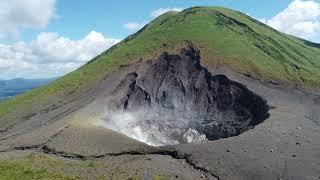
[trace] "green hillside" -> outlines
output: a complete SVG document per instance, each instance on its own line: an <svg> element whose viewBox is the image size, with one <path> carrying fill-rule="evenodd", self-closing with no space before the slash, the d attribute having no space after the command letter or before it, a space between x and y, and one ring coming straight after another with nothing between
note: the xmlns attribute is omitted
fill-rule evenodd
<svg viewBox="0 0 320 180"><path fill-rule="evenodd" d="M61 99L66 99L74 97L93 87L103 78L108 74L116 70L122 65L130 64L141 59L145 60L162 51L172 51L182 46L187 42L191 42L200 49L202 58L202 63L207 66L217 66L223 64L237 71L265 81L272 81L281 82L288 85L299 86L305 88L315 88L320 87L320 45L281 33L254 19L242 13L235 11L219 7L193 7L180 12L169 12L160 16L136 33L125 39L121 42L92 60L88 63L77 70L46 86L16 97L7 101L0 103L0 119L4 119L11 112L21 111L23 110L28 111L37 106L42 107L42 105L50 103L59 103Z"/></svg>

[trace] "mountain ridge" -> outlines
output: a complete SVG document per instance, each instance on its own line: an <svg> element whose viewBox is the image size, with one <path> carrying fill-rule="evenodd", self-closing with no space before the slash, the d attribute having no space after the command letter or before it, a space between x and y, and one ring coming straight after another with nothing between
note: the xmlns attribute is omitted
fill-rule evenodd
<svg viewBox="0 0 320 180"><path fill-rule="evenodd" d="M39 79L31 79L17 78L13 78L15 79L4 80L0 80L0 101L5 100L16 95L20 94L38 87L45 85L54 80L58 78Z"/></svg>
<svg viewBox="0 0 320 180"><path fill-rule="evenodd" d="M219 7L195 7L179 12L171 12L161 15L136 33L109 49L78 69L44 86L0 103L0 169L4 166L4 174L24 176L29 167L41 167L41 172L53 172L85 179L99 178L124 179L129 177L150 179L154 174L157 178L171 179L286 179L317 179L319 175L320 127L319 55L320 51L317 44L281 33L242 13ZM80 166L70 164L71 160ZM42 177L52 177L45 173Z"/></svg>
<svg viewBox="0 0 320 180"><path fill-rule="evenodd" d="M48 104L48 102L56 104L67 99L71 99L95 87L104 78L121 67L134 63L140 60L146 60L163 51L173 52L190 42L200 49L203 65L215 67L226 66L234 71L244 74L255 79L275 84L306 89L317 89L320 85L320 63L317 59L320 55L320 51L317 44L304 40L279 32L268 26L240 12L220 7L192 7L179 12L168 12L158 17L133 35L129 36L122 41L91 60L87 64L46 86L32 91L7 101L0 103L0 117L7 115L14 109L28 109L27 104L29 103L36 104L41 107Z"/></svg>

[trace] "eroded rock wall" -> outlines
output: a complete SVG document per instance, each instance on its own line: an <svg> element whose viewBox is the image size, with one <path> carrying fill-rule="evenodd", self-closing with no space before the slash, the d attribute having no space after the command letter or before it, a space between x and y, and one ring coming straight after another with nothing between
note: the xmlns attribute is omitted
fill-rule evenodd
<svg viewBox="0 0 320 180"><path fill-rule="evenodd" d="M129 73L120 83L115 92L119 98L115 101L116 111L133 114L133 119L127 123L136 123L139 127L141 132L148 131L153 128L158 134L152 134L150 138L156 139L163 134L169 139L174 140L168 144L185 143L190 141L189 136L193 138L191 141L207 139L214 140L237 135L254 126L260 123L268 117L268 112L269 108L265 100L252 92L243 85L230 80L224 75L213 75L200 65L200 54L198 50L190 46L183 48L179 54L173 54L163 53L155 59L147 63L143 67L143 71ZM106 122L112 117L112 113L106 117ZM116 120L121 122L121 118Z"/></svg>

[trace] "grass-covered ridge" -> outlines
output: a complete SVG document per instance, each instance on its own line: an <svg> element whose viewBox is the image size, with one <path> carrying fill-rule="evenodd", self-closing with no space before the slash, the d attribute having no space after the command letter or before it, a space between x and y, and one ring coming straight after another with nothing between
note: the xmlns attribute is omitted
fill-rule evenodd
<svg viewBox="0 0 320 180"><path fill-rule="evenodd" d="M25 108L27 112L31 107L42 103L45 104L49 101L54 101L58 98L70 97L79 94L93 87L103 78L109 73L117 70L121 65L133 63L137 60L150 58L161 51L172 51L176 48L183 45L186 41L191 42L200 49L203 63L210 66L214 66L223 64L239 72L245 73L265 81L279 81L291 85L307 88L316 88L320 87L320 45L281 33L250 17L242 13L228 9L219 7L193 7L180 12L169 12L162 15L150 23L138 32L130 36L110 49L98 56L82 67L47 86L41 88L16 97L10 100L0 103L0 118L5 117L8 113L17 111Z"/></svg>
<svg viewBox="0 0 320 180"><path fill-rule="evenodd" d="M81 166L77 164L65 163L34 153L33 153L23 159L17 160L4 160L0 161L0 180L18 180L22 179L25 180L44 179L48 179L71 180L75 180L80 178L76 176L68 175L63 174L62 169L65 167L72 165L77 166Z"/></svg>
<svg viewBox="0 0 320 180"><path fill-rule="evenodd" d="M48 180L69 180L92 179L123 179L142 180L144 171L143 168L139 173L136 171L126 171L126 169L118 168L113 166L112 162L104 161L96 161L88 160L84 161L64 159L39 153L33 152L25 157L15 158L8 160L0 160L0 179L3 180ZM162 171L158 173L152 174L152 180L158 180L173 179L168 175L162 175Z"/></svg>

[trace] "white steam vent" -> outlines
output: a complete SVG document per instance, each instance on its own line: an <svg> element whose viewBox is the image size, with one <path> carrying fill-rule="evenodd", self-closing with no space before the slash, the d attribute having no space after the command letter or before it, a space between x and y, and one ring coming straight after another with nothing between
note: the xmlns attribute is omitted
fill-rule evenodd
<svg viewBox="0 0 320 180"><path fill-rule="evenodd" d="M169 54L165 52L160 55L153 60L142 62L135 68L128 70L128 74L119 82L112 95L112 99L110 102L113 110L105 115L103 119L105 127L109 128L145 143L155 146L172 145L182 143L196 143L208 140L214 140L238 135L260 123L269 117L269 107L264 99L252 92L245 86L229 79L224 75L213 75L204 67L200 64L200 51L190 46L184 48L177 54Z"/></svg>
<svg viewBox="0 0 320 180"><path fill-rule="evenodd" d="M158 146L173 145L181 143L197 143L202 142L207 140L205 134L200 134L197 130L187 127L189 123L185 123L182 119L177 119L168 121L168 118L162 118L166 120L144 120L147 119L154 119L155 114L151 115L145 112L141 111L134 112L120 111L122 112L110 113L103 119L103 125L108 128L132 138L145 143L152 146Z"/></svg>

